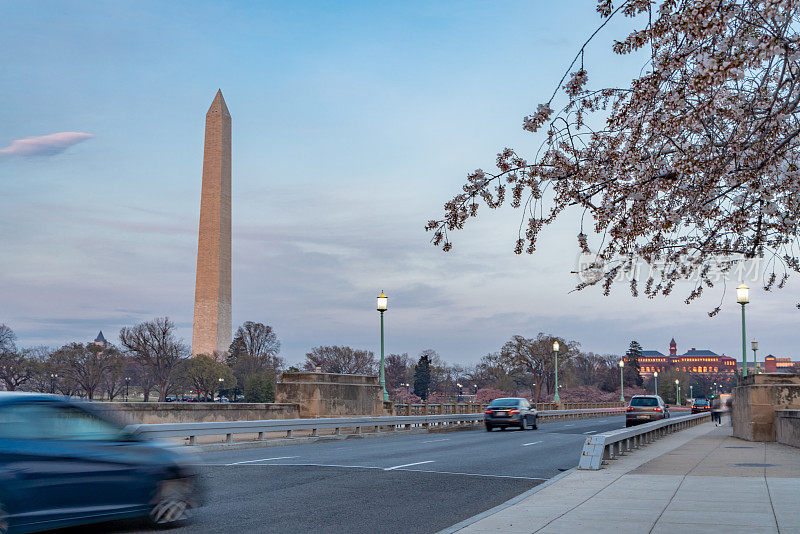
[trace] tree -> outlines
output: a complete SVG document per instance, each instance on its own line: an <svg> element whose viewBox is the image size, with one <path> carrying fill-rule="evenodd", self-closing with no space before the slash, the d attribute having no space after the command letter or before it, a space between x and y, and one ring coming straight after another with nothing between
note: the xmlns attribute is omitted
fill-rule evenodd
<svg viewBox="0 0 800 534"><path fill-rule="evenodd" d="M516 335L501 348L500 356L515 373L527 373L531 382L527 385L533 388L535 402L539 402L545 391L550 395L554 394L555 386L555 362L553 348L553 343L558 340L560 347L558 358L559 371L566 367L570 359L579 353L579 343L565 340L548 334L539 333L536 338L526 338Z"/></svg>
<svg viewBox="0 0 800 534"><path fill-rule="evenodd" d="M721 275L735 267L741 258L768 257L765 289L784 286L790 272L800 271L797 235L800 222L800 112L798 96L800 1L764 2L752 0L664 0L657 7L649 0L597 1L603 28L615 15L635 18L636 29L611 47L617 55L639 54L645 65L629 86L589 89L584 53L597 31L581 47L548 101L523 120L523 129L532 132L545 128L545 137L533 161L506 147L497 156L497 171L478 170L468 175L463 191L445 204L443 218L429 221L425 229L433 233L432 242L446 251L453 247L447 232L462 229L469 218L477 217L479 201L493 209L506 203L508 188L511 206L524 212L514 252L534 253L540 231L573 206L591 218L599 242L593 252L583 220L577 232L577 249L589 259L578 289L601 283L607 295L615 278L626 274L632 295L670 295L677 280L692 279L694 286L685 301L692 302ZM636 273L642 261L647 272Z"/></svg>
<svg viewBox="0 0 800 534"><path fill-rule="evenodd" d="M86 395L89 400L94 399L95 393L100 387L107 375L115 368L121 365L121 356L118 350L112 346L104 348L94 344L71 343L62 347L53 353L52 360L62 380L73 381Z"/></svg>
<svg viewBox="0 0 800 534"><path fill-rule="evenodd" d="M427 400L431 381L430 356L428 351L423 351L415 368L413 384L414 388L414 394L424 400Z"/></svg>
<svg viewBox="0 0 800 534"><path fill-rule="evenodd" d="M159 392L159 402L165 402L167 393L173 381L173 372L176 365L188 355L188 349L182 341L175 338L174 332L175 326L167 317L154 319L137 325L133 327L123 327L120 332L120 341L125 350L140 362L143 370L152 377Z"/></svg>
<svg viewBox="0 0 800 534"><path fill-rule="evenodd" d="M190 358L182 360L176 365L175 372L176 379L188 385L197 392L197 397L200 398L201 392L207 397L213 398L215 392L223 388L234 388L236 384L236 378L228 366L210 355L200 354Z"/></svg>
<svg viewBox="0 0 800 534"><path fill-rule="evenodd" d="M227 363L233 370L240 384L245 384L248 378L254 374L263 373L268 375L273 382L285 364L284 360L278 356L280 349L280 342L272 327L264 324L248 321L238 328L228 352Z"/></svg>
<svg viewBox="0 0 800 534"><path fill-rule="evenodd" d="M406 383L410 381L410 377L412 365L412 360L407 353L401 354L390 354L385 357L385 380L387 389L398 388L401 383Z"/></svg>
<svg viewBox="0 0 800 534"><path fill-rule="evenodd" d="M317 366L321 366L323 372L327 373L372 375L376 373L377 364L373 352L355 349L345 346L323 346L313 348L306 356L306 360L304 364L304 370L314 371Z"/></svg>
<svg viewBox="0 0 800 534"><path fill-rule="evenodd" d="M270 377L263 373L253 375L249 377L245 385L244 392L246 402L263 403L269 403L274 402L275 398L273 382Z"/></svg>
<svg viewBox="0 0 800 534"><path fill-rule="evenodd" d="M626 361L623 375L624 375L626 383L634 384L640 387L643 387L643 380L641 376L641 368L639 363L639 359L642 354L642 348L638 341L633 340L630 344L629 348L625 355L625 359Z"/></svg>

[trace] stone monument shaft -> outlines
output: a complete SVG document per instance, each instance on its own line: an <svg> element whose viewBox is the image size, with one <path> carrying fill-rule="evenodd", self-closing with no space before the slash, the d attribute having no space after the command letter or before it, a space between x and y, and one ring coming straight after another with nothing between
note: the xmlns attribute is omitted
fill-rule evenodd
<svg viewBox="0 0 800 534"><path fill-rule="evenodd" d="M230 348L232 330L231 307L231 117L222 94L219 90L206 115L205 137L199 229L192 348L192 355L203 354L211 355L216 351L220 356Z"/></svg>

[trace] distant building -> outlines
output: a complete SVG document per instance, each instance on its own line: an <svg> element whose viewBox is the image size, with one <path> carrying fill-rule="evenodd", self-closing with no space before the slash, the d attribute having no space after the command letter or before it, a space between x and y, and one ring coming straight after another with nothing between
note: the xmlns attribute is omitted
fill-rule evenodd
<svg viewBox="0 0 800 534"><path fill-rule="evenodd" d="M724 355L719 355L710 350L692 348L684 354L678 355L676 342L674 338L669 342L669 355L653 350L643 350L638 360L642 377L652 377L654 372L663 372L669 370L677 370L683 372L695 374L713 375L721 373L733 375L736 369L736 359Z"/></svg>
<svg viewBox="0 0 800 534"><path fill-rule="evenodd" d="M800 373L800 362L793 362L789 357L782 358L769 355L764 358L764 369L766 373L782 372L789 373Z"/></svg>
<svg viewBox="0 0 800 534"><path fill-rule="evenodd" d="M101 330L99 332L93 343L95 345L102 346L100 347L106 348L109 344L105 338Z"/></svg>

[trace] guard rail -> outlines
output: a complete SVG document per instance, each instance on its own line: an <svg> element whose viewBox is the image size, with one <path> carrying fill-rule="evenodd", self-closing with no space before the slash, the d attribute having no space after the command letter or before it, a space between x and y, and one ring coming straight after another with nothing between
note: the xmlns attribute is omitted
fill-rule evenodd
<svg viewBox="0 0 800 534"><path fill-rule="evenodd" d="M579 462L579 469L594 470L599 470L606 461L643 446L667 434L681 430L697 424L710 417L710 413L706 412L686 416L674 417L619 430L597 434L587 437Z"/></svg>
<svg viewBox="0 0 800 534"><path fill-rule="evenodd" d="M319 430L333 430L333 435L340 435L342 430L346 428L354 429L356 434L361 434L364 428L372 428L376 432L381 432L381 428L388 428L389 432L417 427L426 428L454 425L482 423L484 419L484 413L436 415L363 417L296 419L190 423L136 424L127 426L127 430L133 434L159 439L164 438L188 438L188 445L195 445L197 436L224 435L226 443L232 443L234 434L257 434L258 441L265 440L265 432L285 432L287 438L292 438L295 431L310 431L313 438L319 436ZM539 411L538 416L541 421L599 416L621 412L622 408L558 410Z"/></svg>

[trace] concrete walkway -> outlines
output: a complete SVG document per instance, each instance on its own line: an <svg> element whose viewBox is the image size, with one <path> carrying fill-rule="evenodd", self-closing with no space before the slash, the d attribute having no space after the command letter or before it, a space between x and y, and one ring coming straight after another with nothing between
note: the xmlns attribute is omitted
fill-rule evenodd
<svg viewBox="0 0 800 534"><path fill-rule="evenodd" d="M716 427L710 422L669 436L610 463L599 471L572 471L564 477L542 487L535 488L526 495L443 531L462 534L507 533L570 533L583 532L620 534L651 533L787 533L800 532L800 449L774 443L755 443L732 438L730 426Z"/></svg>

